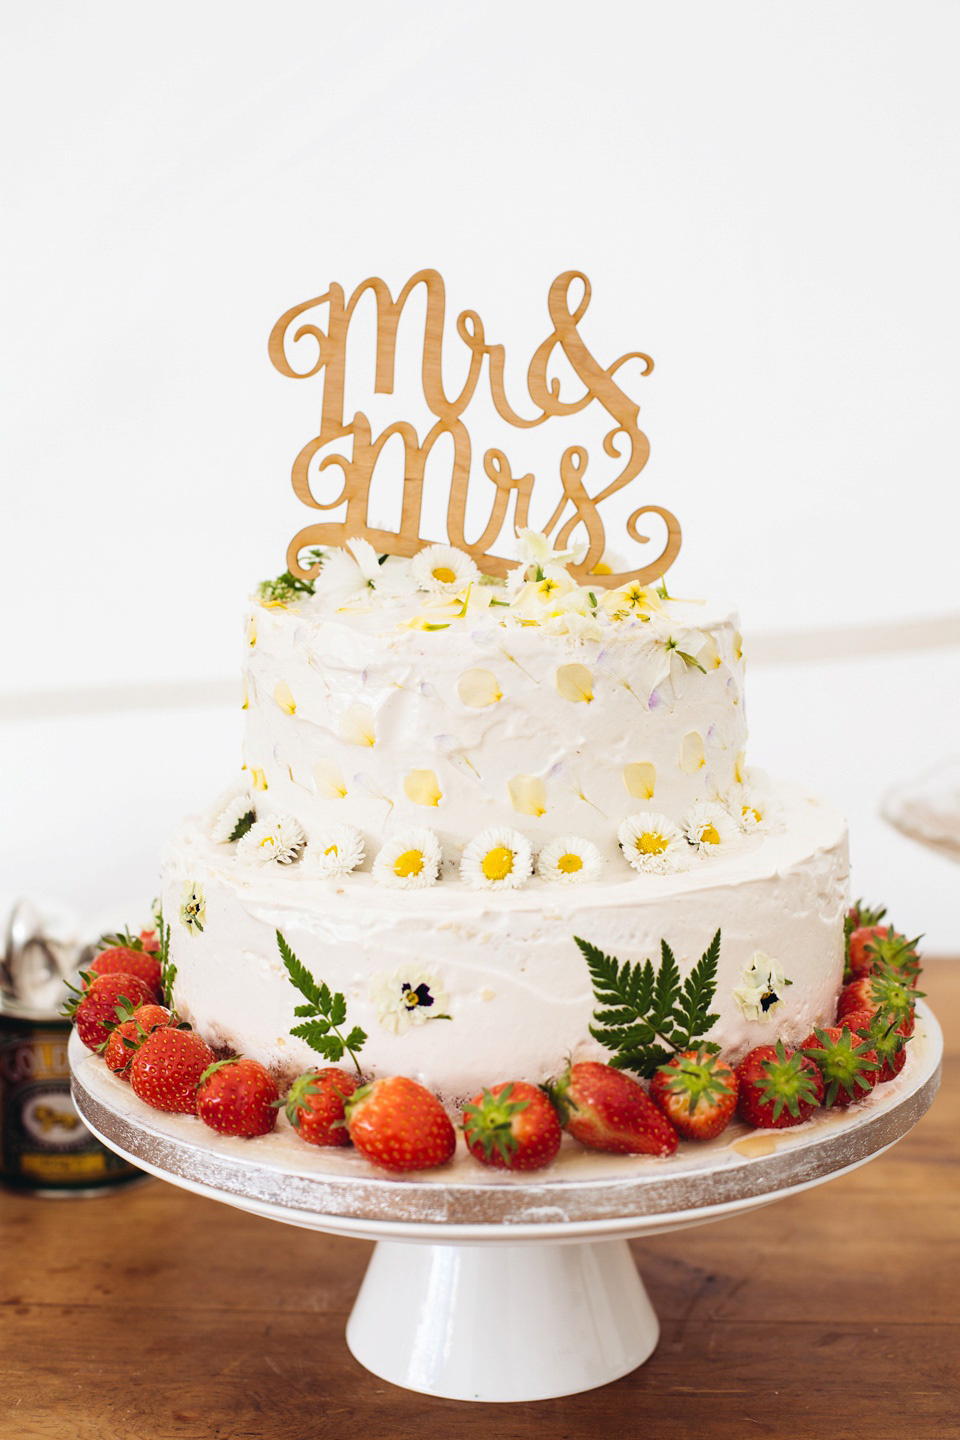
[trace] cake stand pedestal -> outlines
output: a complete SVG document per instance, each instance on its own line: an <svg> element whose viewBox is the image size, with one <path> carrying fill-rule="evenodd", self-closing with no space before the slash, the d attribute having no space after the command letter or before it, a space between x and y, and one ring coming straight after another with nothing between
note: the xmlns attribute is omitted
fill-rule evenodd
<svg viewBox="0 0 960 1440"><path fill-rule="evenodd" d="M304 1145L281 1117L276 1133L251 1141L216 1136L194 1117L165 1115L147 1107L72 1035L69 1046L75 1103L86 1124L105 1144L149 1173L197 1193L283 1223L377 1242L347 1328L347 1345L365 1367L387 1381L425 1394L464 1400L529 1402L589 1390L626 1374L647 1359L657 1344L659 1325L629 1250L627 1240L706 1223L763 1206L857 1168L903 1137L931 1105L939 1084L943 1037L931 1012L921 1001L908 1060L900 1076L848 1111L821 1112L791 1131L759 1132L734 1124L718 1140L701 1146L687 1145L671 1160L596 1155L566 1140L556 1163L547 1171L521 1177L483 1170L466 1152L461 1139L455 1161L443 1170L400 1178L384 1176L351 1150L325 1151Z"/></svg>

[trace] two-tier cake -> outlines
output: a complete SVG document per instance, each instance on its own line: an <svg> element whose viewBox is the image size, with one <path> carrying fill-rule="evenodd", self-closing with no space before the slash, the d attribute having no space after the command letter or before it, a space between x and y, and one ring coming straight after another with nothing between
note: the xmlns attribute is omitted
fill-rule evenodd
<svg viewBox="0 0 960 1440"><path fill-rule="evenodd" d="M172 929L176 1007L211 1044L259 1059L285 1078L316 1063L317 1056L292 1031L298 1001L277 948L278 929L317 977L345 996L350 1021L367 1031L362 1067L369 1076L403 1073L423 1082L451 1104L507 1077L543 1081L572 1058L605 1058L590 1030L595 998L576 935L625 960L657 954L664 938L687 970L721 930L713 1039L731 1060L778 1036L791 1043L831 1019L842 977L847 876L846 828L839 814L797 789L745 769L744 667L736 614L725 606L669 598L664 585L598 589L574 582L566 568L572 557L527 530L506 582L482 576L469 556L448 546L426 546L410 560L377 555L364 540L324 553L314 581L284 576L259 588L245 625L243 768L237 786L175 836L163 856L163 906Z"/></svg>

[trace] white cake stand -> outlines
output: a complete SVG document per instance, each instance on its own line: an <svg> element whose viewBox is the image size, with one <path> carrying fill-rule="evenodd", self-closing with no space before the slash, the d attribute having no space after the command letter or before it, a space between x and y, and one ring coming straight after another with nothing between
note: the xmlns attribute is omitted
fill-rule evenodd
<svg viewBox="0 0 960 1440"><path fill-rule="evenodd" d="M146 1171L188 1190L284 1223L378 1242L347 1326L347 1344L360 1363L385 1380L422 1393L464 1400L528 1402L580 1392L612 1381L644 1362L657 1345L659 1326L626 1241L699 1224L767 1205L856 1168L896 1143L930 1107L939 1085L943 1037L930 1010L921 1003L908 1061L899 1077L848 1111L822 1112L794 1130L761 1133L736 1124L709 1145L684 1145L672 1160L596 1155L566 1140L555 1165L526 1178L483 1169L461 1147L451 1166L402 1178L388 1177L350 1150L320 1150L302 1143L281 1115L275 1134L249 1141L217 1136L194 1117L166 1115L147 1107L72 1035L69 1047L75 1104L90 1129L108 1146Z"/></svg>

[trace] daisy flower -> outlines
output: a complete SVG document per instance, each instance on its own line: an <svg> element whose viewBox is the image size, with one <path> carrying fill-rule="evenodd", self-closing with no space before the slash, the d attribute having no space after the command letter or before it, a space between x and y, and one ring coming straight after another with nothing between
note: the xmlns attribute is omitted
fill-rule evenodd
<svg viewBox="0 0 960 1440"><path fill-rule="evenodd" d="M439 841L432 829L416 828L398 834L387 841L376 856L373 866L374 880L391 888L419 889L432 885L438 880L442 855Z"/></svg>
<svg viewBox="0 0 960 1440"><path fill-rule="evenodd" d="M238 843L237 853L245 858L266 864L272 862L285 865L298 861L306 842L305 832L299 822L293 816L279 815L257 821Z"/></svg>
<svg viewBox="0 0 960 1440"><path fill-rule="evenodd" d="M377 553L367 540L359 538L347 539L345 549L332 549L327 553L323 567L315 582L314 593L340 605L358 600L374 589L379 581L381 569Z"/></svg>
<svg viewBox="0 0 960 1440"><path fill-rule="evenodd" d="M625 818L618 830L618 840L625 857L638 872L662 874L672 873L684 867L687 847L683 834L666 816L652 812L645 812Z"/></svg>
<svg viewBox="0 0 960 1440"><path fill-rule="evenodd" d="M466 586L479 580L479 570L472 558L463 551L450 545L440 544L431 544L418 552L410 561L410 569L419 589L438 595L455 595Z"/></svg>
<svg viewBox="0 0 960 1440"><path fill-rule="evenodd" d="M251 795L244 790L233 795L222 808L211 829L211 837L217 843L223 844L237 841L249 831L256 819L255 809Z"/></svg>
<svg viewBox="0 0 960 1440"><path fill-rule="evenodd" d="M342 876L356 869L364 860L364 841L361 832L354 827L345 824L332 826L316 840L310 842L307 849L307 858L312 872L326 878L332 878Z"/></svg>
<svg viewBox="0 0 960 1440"><path fill-rule="evenodd" d="M599 878L602 868L602 860L599 850L591 841L575 836L565 836L552 841L540 851L537 863L537 874L546 881L568 884L588 882Z"/></svg>
<svg viewBox="0 0 960 1440"><path fill-rule="evenodd" d="M783 990L792 984L785 974L779 961L757 951L742 974L743 984L731 990L733 997L747 1020L764 1023L772 1019L783 1002Z"/></svg>
<svg viewBox="0 0 960 1440"><path fill-rule="evenodd" d="M739 828L735 820L723 805L715 802L700 802L691 807L681 821L681 826L689 843L701 853L717 853L730 848L739 836Z"/></svg>
<svg viewBox="0 0 960 1440"><path fill-rule="evenodd" d="M524 836L515 830L503 827L494 827L485 831L470 842L464 850L460 866L461 879L473 889L505 889L520 888L532 875L533 861L531 846Z"/></svg>
<svg viewBox="0 0 960 1440"><path fill-rule="evenodd" d="M393 975L377 974L371 982L370 997L376 1009L379 1024L390 1033L401 1036L408 1028L438 1019L448 1020L452 1017L447 1013L448 997L438 978L421 968L410 964L401 966Z"/></svg>
<svg viewBox="0 0 960 1440"><path fill-rule="evenodd" d="M748 785L741 784L733 787L727 797L729 809L742 830L747 833L761 832L769 829L773 817L774 809L768 797L756 788Z"/></svg>

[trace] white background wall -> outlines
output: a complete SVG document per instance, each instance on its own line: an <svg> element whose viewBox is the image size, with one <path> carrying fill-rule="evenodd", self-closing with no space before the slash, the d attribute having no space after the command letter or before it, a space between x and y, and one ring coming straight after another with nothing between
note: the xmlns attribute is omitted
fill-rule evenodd
<svg viewBox="0 0 960 1440"><path fill-rule="evenodd" d="M852 820L855 889L887 897L909 929L926 928L936 949L960 949L954 869L895 835L876 818L882 791L959 747L960 648L925 649L926 621L956 614L958 315L960 96L955 80L960 11L954 3L724 3L324 4L38 4L7 13L2 75L3 472L0 892L49 893L91 912L153 892L156 848L181 811L203 802L235 765L239 717L217 699L237 669L240 609L251 582L282 568L286 540L310 518L289 489L289 463L316 427L320 388L280 378L266 357L272 322L298 300L381 273L395 290L424 264L445 274L451 315L472 306L504 344L518 386L533 348L547 334L546 286L562 268L585 269L595 294L583 331L602 360L636 347L654 355L657 370L636 388L653 451L640 492L680 515L685 545L671 576L677 593L735 594L760 661L750 671L751 759L808 781L844 806ZM910 651L791 664L791 634L916 619ZM105 702L97 686L177 683L192 707L75 715Z"/></svg>

